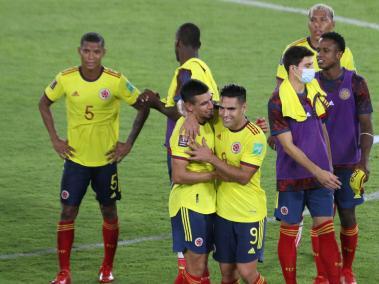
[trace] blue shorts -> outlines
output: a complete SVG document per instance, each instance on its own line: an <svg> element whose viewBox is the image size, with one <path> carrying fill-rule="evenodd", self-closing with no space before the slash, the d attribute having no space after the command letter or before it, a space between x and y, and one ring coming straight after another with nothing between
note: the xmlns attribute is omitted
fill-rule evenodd
<svg viewBox="0 0 379 284"><path fill-rule="evenodd" d="M93 190L96 194L96 198L102 205L107 206L113 204L117 200L121 200L121 193L118 182L117 169L117 164L115 163L97 167L87 167L68 160L66 160L64 164L64 169L61 184L61 190L60 194L61 202L66 205L79 206L87 190L88 186L90 182Z"/></svg>
<svg viewBox="0 0 379 284"><path fill-rule="evenodd" d="M206 254L210 252L213 248L213 230L214 214L204 214L198 213L189 209L183 207L178 211L177 215L171 218L172 229L173 249L174 252L185 252L187 249L195 253L200 254Z"/></svg>
<svg viewBox="0 0 379 284"><path fill-rule="evenodd" d="M335 201L335 202L339 208L348 209L353 208L358 205L362 204L364 201L363 193L362 193L360 198L355 199L354 196L355 195L351 188L349 183L351 175L354 169L344 168L343 169L339 168L340 169L335 169L334 175L338 176L338 177L342 184L341 188L335 191L334 195Z"/></svg>
<svg viewBox="0 0 379 284"><path fill-rule="evenodd" d="M264 241L265 237L266 218L263 219L257 222L247 223L233 222L216 215L215 220L215 249L213 256L215 260L221 263L246 263L258 260L261 262L263 261Z"/></svg>
<svg viewBox="0 0 379 284"><path fill-rule="evenodd" d="M297 224L301 222L304 208L307 207L312 217L332 217L334 214L333 203L334 205L333 191L328 189L322 188L312 189L302 191L284 192L278 192L278 197L277 204L274 215L279 220L281 220L289 224Z"/></svg>

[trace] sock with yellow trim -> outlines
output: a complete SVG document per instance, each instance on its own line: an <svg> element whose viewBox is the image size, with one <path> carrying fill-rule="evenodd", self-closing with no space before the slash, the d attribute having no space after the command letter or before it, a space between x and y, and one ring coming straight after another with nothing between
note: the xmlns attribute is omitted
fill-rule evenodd
<svg viewBox="0 0 379 284"><path fill-rule="evenodd" d="M322 261L320 257L319 246L319 239L317 233L318 232L313 229L311 229L311 237L312 247L314 259L316 266L317 272L317 276L323 276L326 280L327 278L327 274Z"/></svg>
<svg viewBox="0 0 379 284"><path fill-rule="evenodd" d="M70 270L70 255L74 238L74 221L60 221L57 226L57 250L60 270Z"/></svg>
<svg viewBox="0 0 379 284"><path fill-rule="evenodd" d="M201 275L200 277L189 274L185 268L183 271L183 284L201 284Z"/></svg>
<svg viewBox="0 0 379 284"><path fill-rule="evenodd" d="M255 280L254 284L267 284L267 283L264 277L259 273L258 272L258 278Z"/></svg>
<svg viewBox="0 0 379 284"><path fill-rule="evenodd" d="M341 262L341 257L338 245L335 236L333 220L329 220L316 227L313 227L313 230L316 231L319 239L319 254L321 259L323 263L328 276L329 284L340 284Z"/></svg>
<svg viewBox="0 0 379 284"><path fill-rule="evenodd" d="M343 264L343 269L347 269L352 270L352 264L354 260L355 252L357 247L358 239L358 226L357 224L353 226L349 228L350 227L341 227L340 235Z"/></svg>
<svg viewBox="0 0 379 284"><path fill-rule="evenodd" d="M103 231L104 252L104 256L103 265L106 265L112 268L113 266L113 262L115 254L117 247L119 232L118 218L114 219L104 219L103 222L102 233Z"/></svg>
<svg viewBox="0 0 379 284"><path fill-rule="evenodd" d="M296 260L297 254L295 242L296 237L299 229L299 225L294 225L288 226L280 225L280 235L278 245L278 253L279 259L281 266L283 275L287 284L296 284Z"/></svg>

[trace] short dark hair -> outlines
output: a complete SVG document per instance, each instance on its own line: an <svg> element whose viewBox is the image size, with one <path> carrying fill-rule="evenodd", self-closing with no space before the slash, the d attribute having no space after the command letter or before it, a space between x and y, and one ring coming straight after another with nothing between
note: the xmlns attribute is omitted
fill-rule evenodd
<svg viewBox="0 0 379 284"><path fill-rule="evenodd" d="M323 34L322 33L321 39L326 39L333 40L336 44L338 48L338 50L344 52L346 47L344 38L338 33L334 32L328 32Z"/></svg>
<svg viewBox="0 0 379 284"><path fill-rule="evenodd" d="M288 73L289 71L289 66L293 65L298 66L301 61L302 61L304 57L314 56L313 52L308 49L308 48L301 46L293 46L289 48L288 48L283 57L283 63L285 68Z"/></svg>
<svg viewBox="0 0 379 284"><path fill-rule="evenodd" d="M200 31L199 27L192 23L184 23L184 24L180 26L177 32L177 40L181 41L185 46L190 46L196 49L199 49L201 45L200 38Z"/></svg>
<svg viewBox="0 0 379 284"><path fill-rule="evenodd" d="M103 48L105 45L105 41L103 37L98 33L94 32L89 32L85 34L81 37L80 44L81 47L85 41L87 42L91 42L100 43L100 44Z"/></svg>
<svg viewBox="0 0 379 284"><path fill-rule="evenodd" d="M239 102L244 103L246 102L246 89L243 87L236 84L227 84L221 89L220 96L223 97L237 98Z"/></svg>
<svg viewBox="0 0 379 284"><path fill-rule="evenodd" d="M200 95L201 95L209 91L209 89L207 85L200 81L195 79L191 79L185 83L181 88L180 93L181 97L184 102L189 102L193 104L194 102L194 97Z"/></svg>

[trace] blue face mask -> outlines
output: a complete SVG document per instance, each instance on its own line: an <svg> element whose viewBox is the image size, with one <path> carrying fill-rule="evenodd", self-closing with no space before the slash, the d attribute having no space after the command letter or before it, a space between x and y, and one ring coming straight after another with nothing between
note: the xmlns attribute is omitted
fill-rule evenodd
<svg viewBox="0 0 379 284"><path fill-rule="evenodd" d="M301 82L305 83L309 83L314 79L315 75L315 69L311 68L307 69L308 68L304 68L302 71Z"/></svg>

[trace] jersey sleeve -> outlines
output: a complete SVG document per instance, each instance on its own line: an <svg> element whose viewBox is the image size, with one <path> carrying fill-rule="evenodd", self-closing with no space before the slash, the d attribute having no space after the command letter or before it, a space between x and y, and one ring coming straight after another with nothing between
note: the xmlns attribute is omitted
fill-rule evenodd
<svg viewBox="0 0 379 284"><path fill-rule="evenodd" d="M266 154L267 147L266 136L261 131L257 134L251 134L250 138L247 143L246 147L243 147L243 153L242 155L240 164L242 165L255 167L259 167L261 166L263 161Z"/></svg>
<svg viewBox="0 0 379 284"><path fill-rule="evenodd" d="M123 100L130 105L136 104L135 103L140 93L140 91L123 75L121 75L119 82L118 91L116 95L116 97Z"/></svg>
<svg viewBox="0 0 379 284"><path fill-rule="evenodd" d="M178 71L177 78L176 76L177 83L174 96L172 99L167 98L165 107L171 107L175 106L177 102L181 99L180 92L182 86L188 81L192 78L192 74L191 70L185 69L181 69Z"/></svg>
<svg viewBox="0 0 379 284"><path fill-rule="evenodd" d="M185 153L185 152L190 150L190 149L187 144L189 143L188 139L185 135L181 135L179 131L181 126L182 125L184 120L181 118L178 122L174 129L174 130L170 139L170 153L173 159L174 158L175 158L187 160L188 157L189 159L189 154Z"/></svg>
<svg viewBox="0 0 379 284"><path fill-rule="evenodd" d="M348 47L346 47L342 57L341 60L341 66L346 68L347 69L352 71L356 71L356 69L352 52L351 51Z"/></svg>
<svg viewBox="0 0 379 284"><path fill-rule="evenodd" d="M58 74L55 78L51 83L50 85L45 88L45 93L49 100L54 101L52 102L56 101L64 95L65 95L65 92L63 87L61 78L61 74Z"/></svg>
<svg viewBox="0 0 379 284"><path fill-rule="evenodd" d="M276 77L280 79L284 79L287 78L288 75L283 63L283 58L285 50L287 50L287 47L283 52L279 62L279 64L277 68L277 70Z"/></svg>
<svg viewBox="0 0 379 284"><path fill-rule="evenodd" d="M270 98L268 105L268 114L270 130L272 136L274 136L285 132L290 131L289 125L287 120L283 116L282 112L281 103L279 96L274 96Z"/></svg>
<svg viewBox="0 0 379 284"><path fill-rule="evenodd" d="M358 116L360 114L368 114L373 112L373 111L369 90L367 84L364 78L354 73L353 78L353 85L352 87L355 98Z"/></svg>

